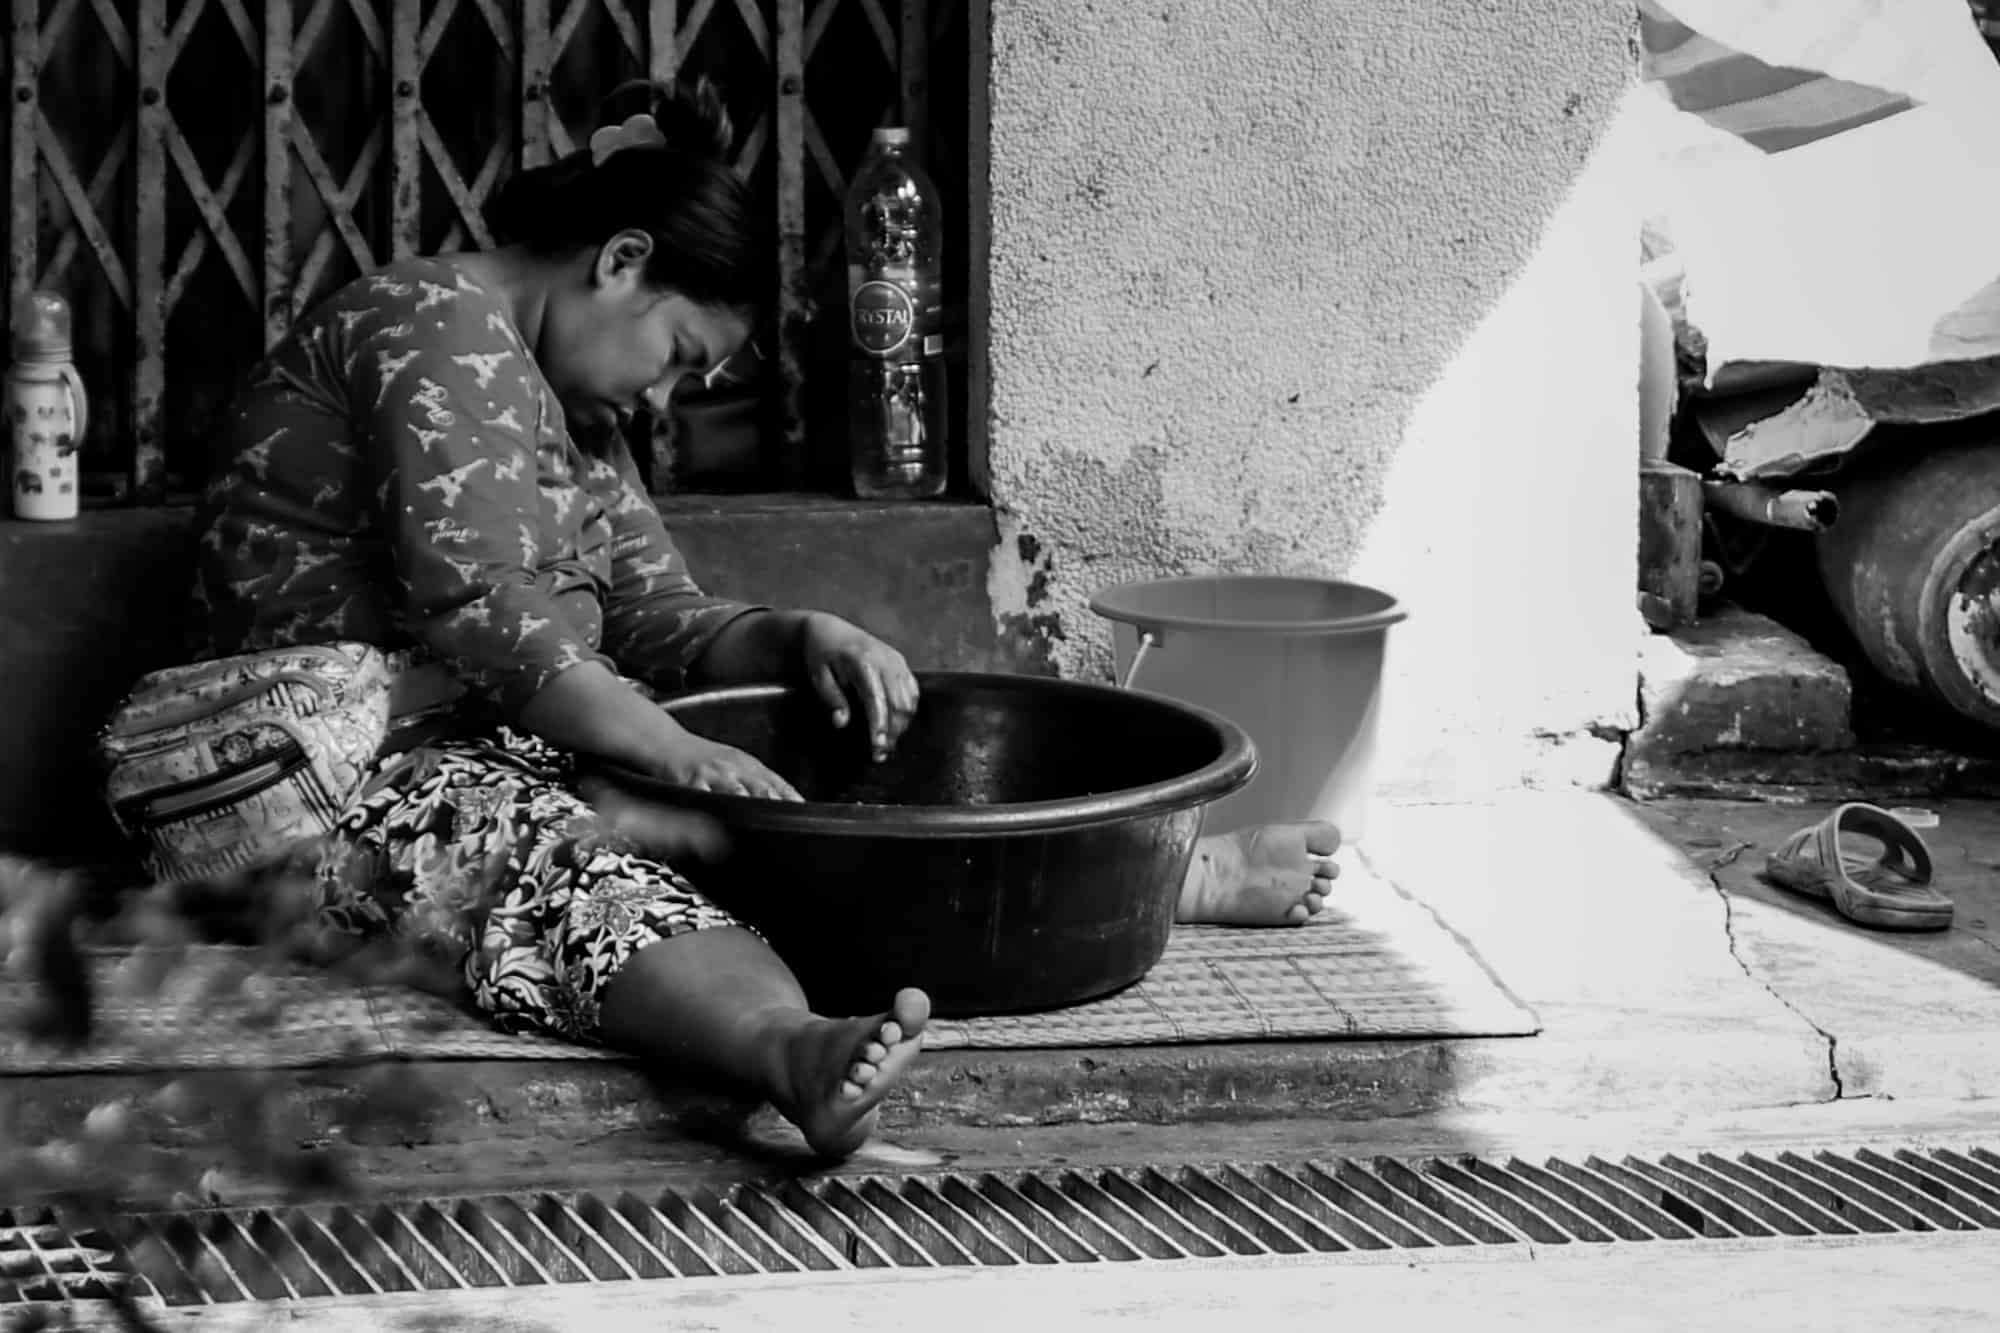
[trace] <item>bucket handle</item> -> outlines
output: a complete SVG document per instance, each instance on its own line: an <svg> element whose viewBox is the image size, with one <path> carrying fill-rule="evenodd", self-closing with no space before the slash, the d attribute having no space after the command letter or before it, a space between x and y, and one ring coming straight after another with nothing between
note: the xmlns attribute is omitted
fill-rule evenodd
<svg viewBox="0 0 2000 1333"><path fill-rule="evenodd" d="M1161 636L1157 630L1145 630L1140 633L1139 640L1133 657L1127 668L1121 688L1127 690L1131 689L1140 666L1150 651L1161 643Z"/></svg>

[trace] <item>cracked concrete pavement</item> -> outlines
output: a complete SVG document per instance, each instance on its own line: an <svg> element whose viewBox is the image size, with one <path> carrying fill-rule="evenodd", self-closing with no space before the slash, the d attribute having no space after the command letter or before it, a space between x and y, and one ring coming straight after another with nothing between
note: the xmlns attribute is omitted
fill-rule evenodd
<svg viewBox="0 0 2000 1333"><path fill-rule="evenodd" d="M1830 906L1765 883L1759 875L1768 854L1790 834L1831 814L1834 805L1764 805L1693 801L1634 807L1636 817L1698 858L1718 845L1734 855L1708 855L1706 867L1738 923L1738 952L1748 969L1829 1039L1845 1096L1956 1100L2000 1095L2000 808L1988 801L1934 803L1939 827L1920 831L1933 855L1937 884L1955 903L1954 925L1947 932L1880 932L1850 924Z"/></svg>
<svg viewBox="0 0 2000 1333"><path fill-rule="evenodd" d="M1940 883L1960 907L1952 931L1921 936L1865 930L1825 906L1762 883L1759 875L1770 849L1833 807L1673 801L1642 805L1606 794L1519 793L1478 805L1392 806L1380 810L1364 851L1372 865L1436 908L1546 1024L1542 1035L1526 1041L1465 1043L1458 1048L1456 1101L1466 1109L1588 1115L1662 1110L1691 1116L1869 1098L1958 1101L2000 1095L2000 809L1979 803L1940 806L1942 825L1925 833L1936 855Z"/></svg>
<svg viewBox="0 0 2000 1333"><path fill-rule="evenodd" d="M1839 1063L1838 1038L1813 1021L1766 979L1760 976L1744 956L1743 945L1737 934L1737 914L1734 900L1718 874L1719 866L1711 865L1707 869L1712 883L1723 905L1725 935L1730 953L1749 978L1762 986L1770 994L1810 1026L1827 1045L1828 1076L1832 1084L1835 1099L1844 1098L1847 1094ZM1732 849L1733 853L1748 849L1747 845ZM1728 860L1734 862L1734 854Z"/></svg>

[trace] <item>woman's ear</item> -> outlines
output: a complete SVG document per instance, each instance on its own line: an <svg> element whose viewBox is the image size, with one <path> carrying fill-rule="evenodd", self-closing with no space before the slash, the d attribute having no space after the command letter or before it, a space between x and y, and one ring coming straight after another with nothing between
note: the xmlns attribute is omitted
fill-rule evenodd
<svg viewBox="0 0 2000 1333"><path fill-rule="evenodd" d="M608 286L618 282L634 283L643 277L644 268L654 249L652 237L643 230L627 229L614 234L600 247L593 271L595 285Z"/></svg>

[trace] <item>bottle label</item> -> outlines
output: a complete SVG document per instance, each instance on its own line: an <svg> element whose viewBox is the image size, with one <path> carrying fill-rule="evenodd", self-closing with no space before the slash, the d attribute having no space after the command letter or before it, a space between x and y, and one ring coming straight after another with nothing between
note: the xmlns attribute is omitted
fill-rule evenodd
<svg viewBox="0 0 2000 1333"><path fill-rule="evenodd" d="M851 301L852 338L857 348L871 355L885 357L900 351L909 341L916 325L916 308L911 296L901 287L888 281L864 281L855 288Z"/></svg>

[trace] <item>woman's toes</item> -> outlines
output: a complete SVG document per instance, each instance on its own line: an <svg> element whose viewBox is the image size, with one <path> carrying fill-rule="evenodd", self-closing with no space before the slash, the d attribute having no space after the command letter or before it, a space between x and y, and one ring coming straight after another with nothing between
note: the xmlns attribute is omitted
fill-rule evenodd
<svg viewBox="0 0 2000 1333"><path fill-rule="evenodd" d="M898 1044L903 1038L901 1026L893 1019L887 1019L880 1025L875 1041L870 1045L882 1050L885 1057L888 1048Z"/></svg>
<svg viewBox="0 0 2000 1333"><path fill-rule="evenodd" d="M1322 822L1308 825L1306 830L1305 843L1307 851L1317 856L1331 856L1339 850L1342 844L1342 839L1338 828L1331 824Z"/></svg>
<svg viewBox="0 0 2000 1333"><path fill-rule="evenodd" d="M859 1061L874 1065L878 1065L886 1059L888 1054L888 1048L879 1042L872 1041L863 1048L858 1057Z"/></svg>
<svg viewBox="0 0 2000 1333"><path fill-rule="evenodd" d="M930 1017L930 1001L925 993L915 988L906 988L898 992L892 1008L892 1016L898 1024L898 1038L919 1036Z"/></svg>
<svg viewBox="0 0 2000 1333"><path fill-rule="evenodd" d="M1324 906L1325 896L1320 892L1316 890L1308 893L1303 901L1309 916L1318 914Z"/></svg>
<svg viewBox="0 0 2000 1333"><path fill-rule="evenodd" d="M1288 909L1285 918L1288 924L1298 925L1304 923L1308 918L1310 913L1306 903L1300 902L1293 905Z"/></svg>
<svg viewBox="0 0 2000 1333"><path fill-rule="evenodd" d="M863 1089L874 1080L877 1070L874 1064L858 1061L849 1067L847 1074L847 1081Z"/></svg>

